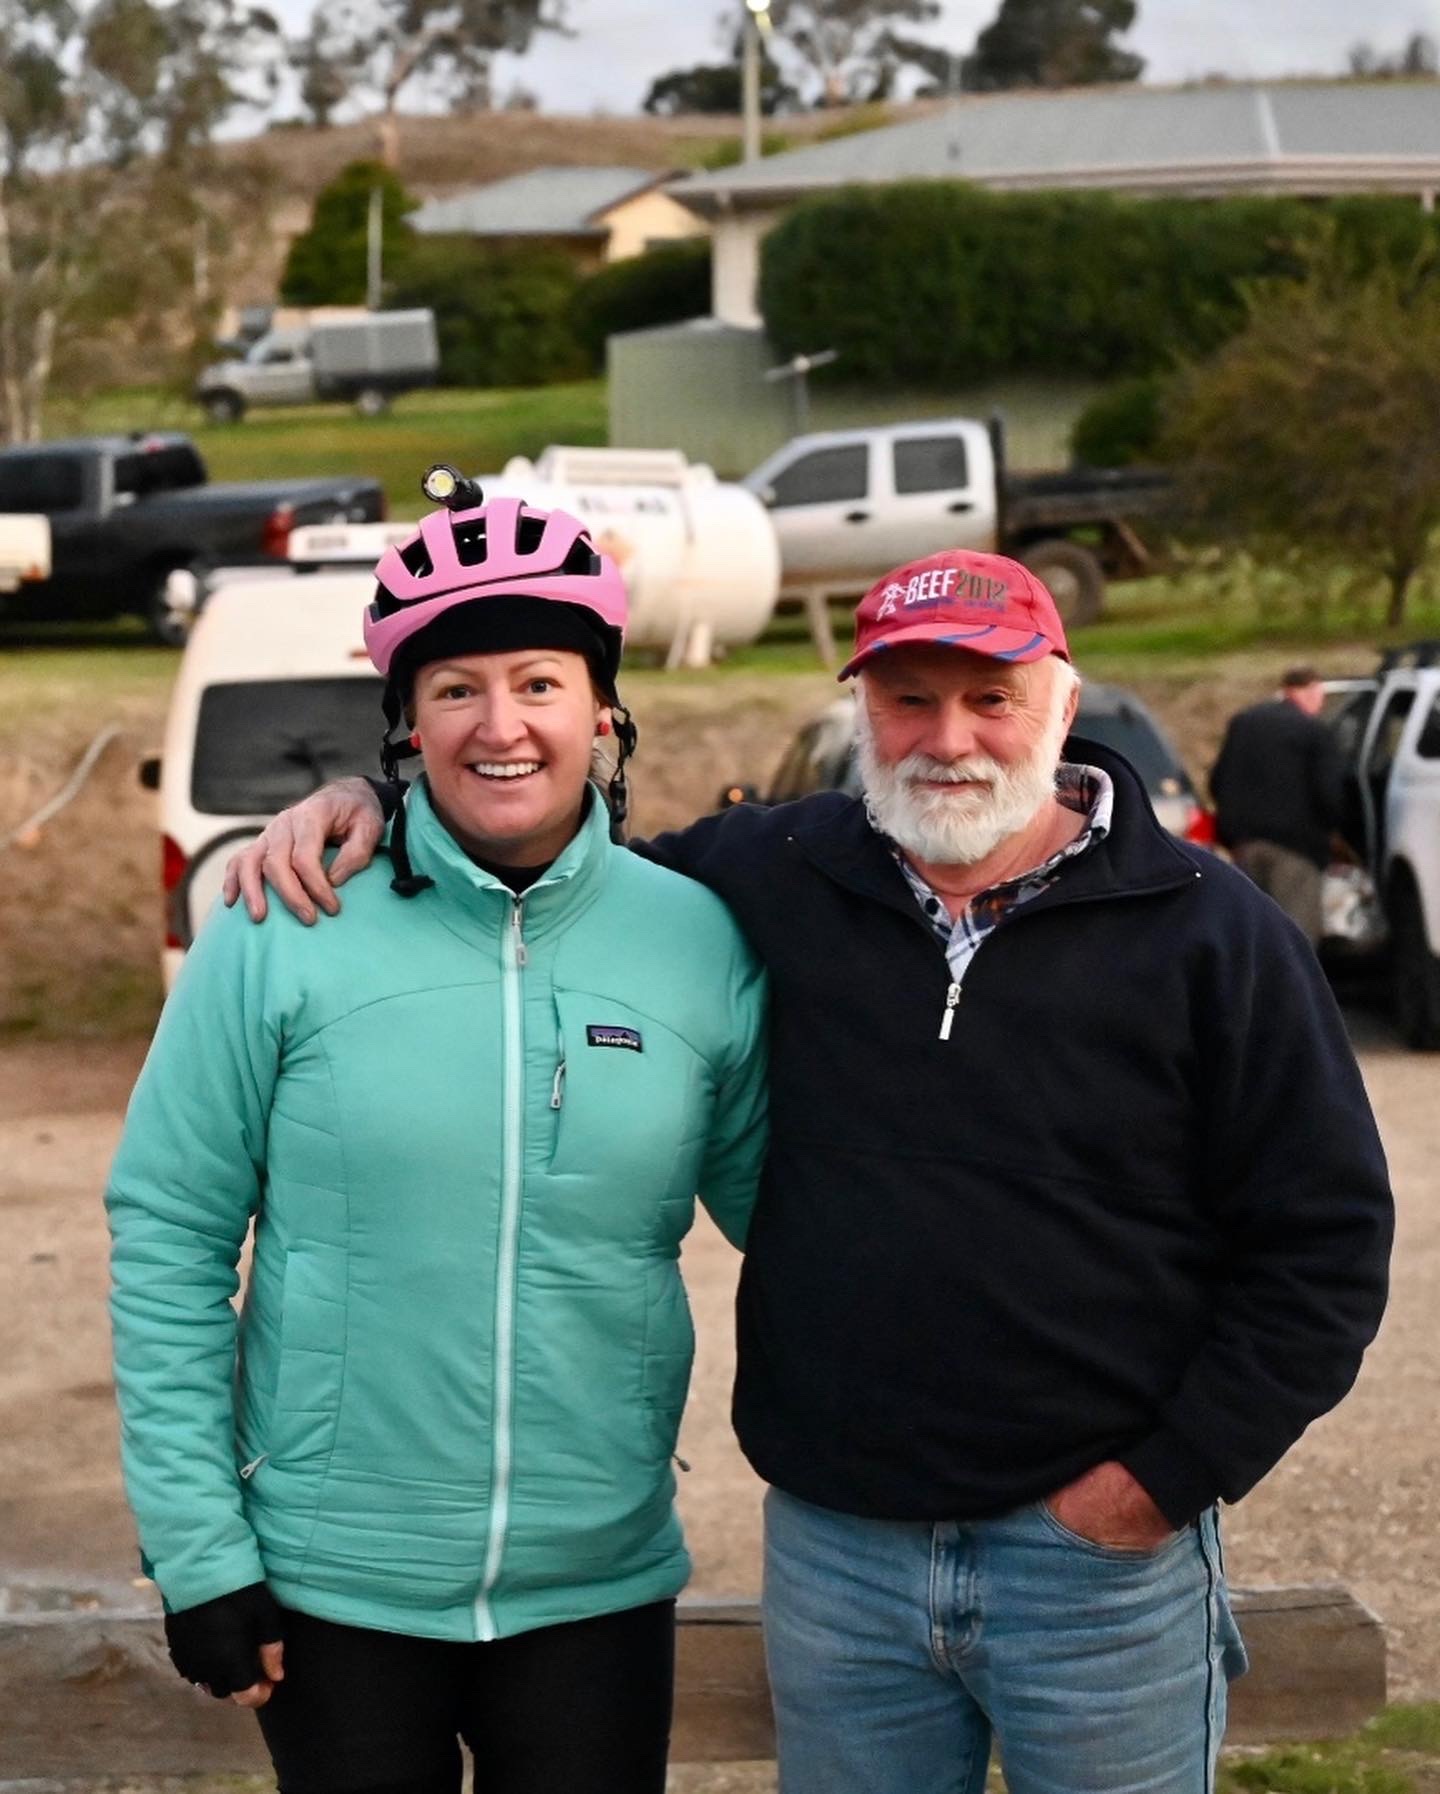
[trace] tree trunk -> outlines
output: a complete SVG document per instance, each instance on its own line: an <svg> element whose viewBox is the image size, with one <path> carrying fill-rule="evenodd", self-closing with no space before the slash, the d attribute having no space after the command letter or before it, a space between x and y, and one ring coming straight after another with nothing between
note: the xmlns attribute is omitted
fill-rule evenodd
<svg viewBox="0 0 1440 1794"><path fill-rule="evenodd" d="M15 432L16 440L34 442L41 440L46 395L52 371L58 318L54 305L41 308L35 319L30 341L26 372L20 383L22 409Z"/></svg>
<svg viewBox="0 0 1440 1794"><path fill-rule="evenodd" d="M0 187L0 444L15 441L14 422L17 395L14 390L14 373L16 362L17 307L9 222L9 212L5 194Z"/></svg>
<svg viewBox="0 0 1440 1794"><path fill-rule="evenodd" d="M388 107L378 117L376 125L378 159L386 167L392 170L398 170L400 158L399 148L398 120L392 107Z"/></svg>
<svg viewBox="0 0 1440 1794"><path fill-rule="evenodd" d="M1413 565L1396 564L1391 567L1388 574L1390 597L1385 620L1387 627L1397 627L1404 622L1408 589L1415 570Z"/></svg>

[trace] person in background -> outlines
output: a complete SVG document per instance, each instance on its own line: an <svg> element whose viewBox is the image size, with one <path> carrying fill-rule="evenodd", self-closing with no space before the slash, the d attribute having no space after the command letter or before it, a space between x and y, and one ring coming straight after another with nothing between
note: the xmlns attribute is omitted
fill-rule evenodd
<svg viewBox="0 0 1440 1794"><path fill-rule="evenodd" d="M643 851L721 892L769 969L771 1141L739 1286L734 1421L742 1450L765 1482L764 1624L783 1794L982 1794L993 1739L1011 1794L1201 1794L1213 1787L1229 1680L1245 1662L1221 1564L1218 1504L1240 1499L1350 1386L1384 1306L1392 1213L1384 1155L1341 1019L1313 954L1284 918L1234 867L1165 833L1124 758L1069 733L1080 684L1051 594L1016 561L957 549L896 568L860 602L851 661L863 798L828 791L768 810L744 804L651 842ZM286 813L230 865L229 894L264 912L263 874L304 915L337 907L320 849L333 833L362 855L381 830L377 793L347 780Z"/></svg>
<svg viewBox="0 0 1440 1794"><path fill-rule="evenodd" d="M386 853L348 885L345 921L318 940L280 911L264 929L219 908L188 955L135 1091L109 1184L115 1355L126 1487L180 1674L257 1712L283 1794L459 1794L463 1738L486 1794L662 1794L670 1723L675 1596L688 1577L671 1467L694 1343L677 1261L698 1193L732 1243L743 1243L764 1147L763 979L735 924L714 894L624 851L591 771L596 737L634 741L615 687L627 601L619 573L576 518L471 495L468 507L436 512L381 561L364 635L385 687L386 738L400 726L425 767L393 822ZM237 1333L237 1265L253 1214L255 1255Z"/></svg>
<svg viewBox="0 0 1440 1794"><path fill-rule="evenodd" d="M1280 905L1315 947L1322 936L1322 878L1332 855L1332 841L1345 821L1345 768L1333 733L1319 720L1326 692L1318 674L1307 665L1286 670L1276 697L1243 710L1231 719L1209 780L1219 839L1248 877Z"/></svg>

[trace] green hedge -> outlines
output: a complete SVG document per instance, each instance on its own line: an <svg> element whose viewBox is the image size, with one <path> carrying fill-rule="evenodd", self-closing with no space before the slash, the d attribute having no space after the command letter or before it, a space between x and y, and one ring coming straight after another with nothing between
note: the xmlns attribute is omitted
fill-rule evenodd
<svg viewBox="0 0 1440 1794"><path fill-rule="evenodd" d="M387 292L388 303L396 307L427 306L435 310L442 385L469 387L532 387L584 377L589 371L588 358L572 326L571 312L580 278L571 257L561 250L542 247L488 248L466 239L434 236L414 239Z"/></svg>
<svg viewBox="0 0 1440 1794"><path fill-rule="evenodd" d="M1302 274L1309 246L1330 235L1358 268L1383 260L1406 264L1440 242L1436 221L1410 199L1369 198L1323 203L1271 198L1129 200L1101 194L996 194L954 181L849 189L799 205L767 238L762 251L761 306L769 335L783 355L834 348L842 353L834 377L859 383L976 382L1017 371L1113 378L1152 372L1214 349L1241 325L1245 282Z"/></svg>
<svg viewBox="0 0 1440 1794"><path fill-rule="evenodd" d="M610 335L708 315L711 301L711 251L708 239L671 244L607 265L580 282L570 313L575 332L597 368L603 367L606 341Z"/></svg>

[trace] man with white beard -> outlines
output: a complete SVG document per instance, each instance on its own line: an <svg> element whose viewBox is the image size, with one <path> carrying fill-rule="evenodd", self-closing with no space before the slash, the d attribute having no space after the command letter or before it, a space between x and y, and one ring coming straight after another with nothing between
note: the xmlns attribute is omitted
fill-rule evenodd
<svg viewBox="0 0 1440 1794"><path fill-rule="evenodd" d="M1226 1684L1245 1661L1225 1595L1217 1504L1241 1498L1349 1387L1383 1310L1392 1210L1382 1150L1340 1018L1304 938L1245 877L1159 828L1138 777L1120 756L1067 736L1079 690L1060 619L1045 587L1015 561L954 550L896 570L861 601L853 659L863 800L826 792L769 811L743 805L641 849L720 892L762 956L771 979L771 1145L738 1293L736 1434L767 1484L764 1614L783 1794L981 1794L993 1740L1012 1794L1207 1794L1224 1725ZM337 903L319 854L326 837L350 835L346 863L369 857L380 828L370 788L349 781L306 800L233 864L229 895L263 912L262 870L306 920Z"/></svg>

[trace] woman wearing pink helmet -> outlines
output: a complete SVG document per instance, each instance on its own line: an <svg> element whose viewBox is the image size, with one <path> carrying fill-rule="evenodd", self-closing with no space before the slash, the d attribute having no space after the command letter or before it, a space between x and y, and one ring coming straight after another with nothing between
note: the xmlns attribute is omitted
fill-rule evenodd
<svg viewBox="0 0 1440 1794"><path fill-rule="evenodd" d="M717 898L617 847L618 822L589 774L596 737L617 736L616 810L634 734L615 688L626 612L622 580L577 518L481 497L447 470L431 470L452 501L380 562L365 640L386 682L384 770L410 751L424 760L380 861L353 882L344 925L317 944L284 912L257 931L240 912L217 911L190 952L137 1087L111 1180L116 1364L128 1491L180 1674L258 1711L283 1794L455 1794L465 1741L495 1794L658 1794L665 1782L675 1599L689 1568L673 1507L671 1461L690 1367L691 1329L676 1262L697 1190L731 1240L743 1240L763 1146L763 991L755 962ZM255 1218L253 1266L239 1328L229 1302L250 1216Z"/></svg>

